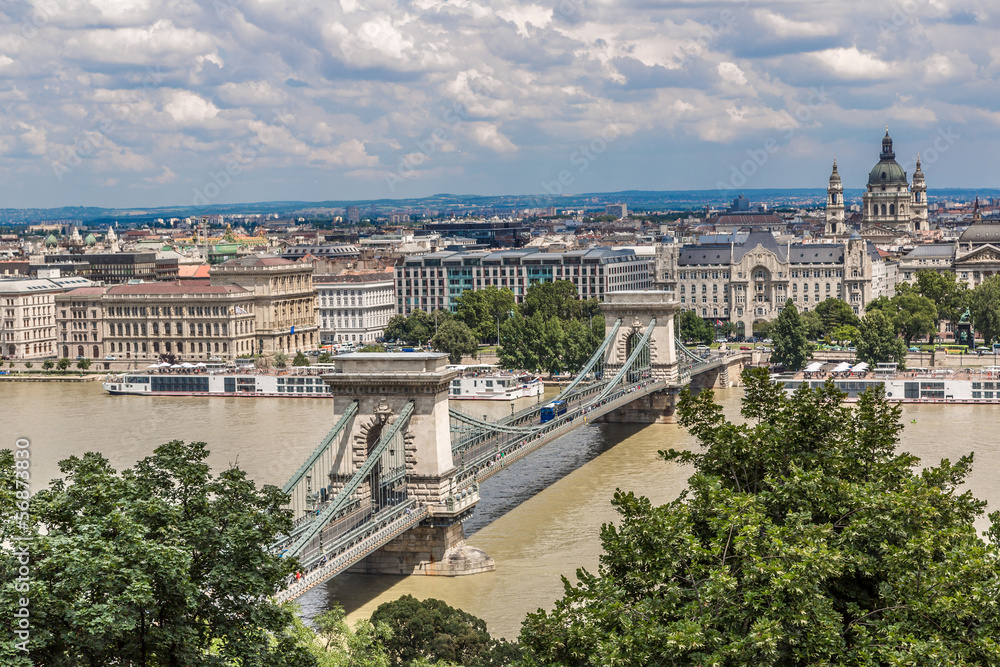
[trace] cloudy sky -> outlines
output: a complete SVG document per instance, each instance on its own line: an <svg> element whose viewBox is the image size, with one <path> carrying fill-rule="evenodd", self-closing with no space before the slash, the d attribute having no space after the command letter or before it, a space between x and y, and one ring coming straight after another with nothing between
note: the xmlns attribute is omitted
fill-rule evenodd
<svg viewBox="0 0 1000 667"><path fill-rule="evenodd" d="M394 198L440 193L517 194L656 189L734 189L825 186L835 155L846 187L861 187L877 156L886 124L896 143L897 160L909 170L920 151L929 187L997 187L1000 51L996 38L1000 8L994 0L718 0L554 0L550 2L433 0L6 0L0 10L0 206L146 206L253 201Z"/></svg>

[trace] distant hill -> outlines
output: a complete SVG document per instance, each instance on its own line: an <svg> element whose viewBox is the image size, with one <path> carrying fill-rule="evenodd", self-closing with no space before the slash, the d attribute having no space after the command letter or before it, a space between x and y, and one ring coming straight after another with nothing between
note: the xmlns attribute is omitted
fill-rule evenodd
<svg viewBox="0 0 1000 667"><path fill-rule="evenodd" d="M86 225L99 226L117 223L126 226L147 224L159 218L173 218L217 214L277 214L283 217L327 217L341 214L347 205L359 206L363 217L373 212L378 215L409 209L420 211L432 210L459 215L467 213L506 215L523 209L553 206L560 209L598 208L610 203L626 203L630 210L696 210L708 206L724 206L741 193L754 204L764 203L770 207L787 206L819 206L825 202L826 190L822 188L798 189L643 191L637 190L557 196L541 195L463 195L442 193L420 198L363 200L285 201L149 208L113 208L81 207L0 209L0 224L29 224L47 221L75 221ZM933 189L928 194L929 201L967 201L975 198L1000 198L1000 189L945 189ZM860 202L862 189L846 189L845 200L849 203Z"/></svg>

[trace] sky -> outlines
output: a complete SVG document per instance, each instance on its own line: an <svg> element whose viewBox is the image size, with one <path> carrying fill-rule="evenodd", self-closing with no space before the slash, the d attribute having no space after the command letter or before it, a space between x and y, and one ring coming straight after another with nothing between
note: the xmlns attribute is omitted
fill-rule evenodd
<svg viewBox="0 0 1000 667"><path fill-rule="evenodd" d="M1000 7L994 0L727 0L554 0L547 2L451 0L7 0L0 10L0 207L94 206L143 207L291 200L309 201L416 197L439 193L495 195L698 189L739 192L745 188L825 188L835 156L846 188L861 188L876 161L887 125L900 163L911 175L919 151L928 187L997 187L1000 51L996 38Z"/></svg>

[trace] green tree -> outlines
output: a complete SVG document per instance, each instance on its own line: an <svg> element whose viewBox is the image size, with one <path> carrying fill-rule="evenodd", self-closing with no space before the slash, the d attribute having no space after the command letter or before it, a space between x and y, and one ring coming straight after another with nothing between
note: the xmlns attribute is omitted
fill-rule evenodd
<svg viewBox="0 0 1000 667"><path fill-rule="evenodd" d="M573 282L564 280L550 282L540 282L530 285L525 294L521 309L523 315L529 318L538 313L545 319L556 318L564 320L578 319L587 320L600 314L600 306L597 299L581 300Z"/></svg>
<svg viewBox="0 0 1000 667"><path fill-rule="evenodd" d="M935 329L939 325L941 320L957 322L968 304L969 291L964 283L958 282L954 272L940 273L936 271L927 269L920 269L916 275L916 282L912 285L905 283L897 286L897 293L902 294L909 290L928 298L936 305L936 312Z"/></svg>
<svg viewBox="0 0 1000 667"><path fill-rule="evenodd" d="M308 627L299 619L295 618L293 627L290 632L295 638L296 645L303 648L311 654L318 667L391 667L385 644L391 640L392 632L388 625L381 623L374 624L366 619L359 620L352 629L346 621L344 610L337 604L331 609L316 616L312 620L315 630Z"/></svg>
<svg viewBox="0 0 1000 667"><path fill-rule="evenodd" d="M791 299L787 299L785 305L775 322L771 334L773 345L771 355L771 360L788 368L796 370L802 368L811 355L812 347L808 340L806 330L806 324L802 319Z"/></svg>
<svg viewBox="0 0 1000 667"><path fill-rule="evenodd" d="M24 364L25 368L30 370L33 366L34 364L31 362L25 362Z"/></svg>
<svg viewBox="0 0 1000 667"><path fill-rule="evenodd" d="M873 366L879 363L886 363L895 362L901 366L905 364L907 346L897 335L896 330L888 315L881 309L867 311L858 328L858 336L855 342L857 358Z"/></svg>
<svg viewBox="0 0 1000 667"><path fill-rule="evenodd" d="M474 290L466 290L455 299L456 309L456 317L462 321L474 332L480 342L497 342L497 326L508 318L516 307L514 295L510 289L490 285L482 289Z"/></svg>
<svg viewBox="0 0 1000 667"><path fill-rule="evenodd" d="M92 360L86 358L78 360L76 365L79 370L85 371L89 369L92 364Z"/></svg>
<svg viewBox="0 0 1000 667"><path fill-rule="evenodd" d="M620 520L602 527L603 552L596 575L582 569L552 610L528 615L520 635L528 665L727 665L737 667L782 667L809 665L1000 664L1000 618L995 592L1000 580L1000 513L993 513L987 541L978 535L975 523L986 505L961 489L971 469L972 456L922 469L915 457L897 452L901 409L887 401L881 388L864 393L852 407L830 382L815 390L805 386L790 397L759 368L745 373L744 423L729 422L709 390L695 395L685 389L678 410L679 422L699 441L700 452L660 452L667 461L694 464L688 492L663 507L621 490L613 498Z"/></svg>
<svg viewBox="0 0 1000 667"><path fill-rule="evenodd" d="M46 371L50 370L55 366L54 362L50 360L47 360L43 362L42 366L43 370L47 370Z"/></svg>
<svg viewBox="0 0 1000 667"><path fill-rule="evenodd" d="M301 351L297 351L293 359L292 364L294 366L308 366L310 362L305 354Z"/></svg>
<svg viewBox="0 0 1000 667"><path fill-rule="evenodd" d="M831 338L840 344L847 342L856 343L859 337L859 330L856 326L848 325L842 325L833 330L830 334Z"/></svg>
<svg viewBox="0 0 1000 667"><path fill-rule="evenodd" d="M278 351L273 354L273 362L276 368L286 368L288 361L288 355L282 351Z"/></svg>
<svg viewBox="0 0 1000 667"><path fill-rule="evenodd" d="M408 342L407 317L401 314L397 314L390 318L384 329L384 338L389 341L404 341Z"/></svg>
<svg viewBox="0 0 1000 667"><path fill-rule="evenodd" d="M714 333L712 327L705 320L698 316L694 310L684 310L675 315L675 327L678 336L682 341L687 342L692 341L709 345L713 341Z"/></svg>
<svg viewBox="0 0 1000 667"><path fill-rule="evenodd" d="M460 609L452 607L440 600L429 598L422 601L405 594L397 600L381 604L370 617L372 624L389 626L391 636L383 642L393 667L410 667L424 660L456 663L468 667L497 667L511 663L521 653L516 646L502 640L495 640L488 634L485 621Z"/></svg>
<svg viewBox="0 0 1000 667"><path fill-rule="evenodd" d="M61 371L65 371L70 367L71 363L70 359L66 358L61 358L57 363L57 369Z"/></svg>
<svg viewBox="0 0 1000 667"><path fill-rule="evenodd" d="M323 352L318 356L317 362L322 364L331 363L333 362L333 357L329 353Z"/></svg>
<svg viewBox="0 0 1000 667"><path fill-rule="evenodd" d="M292 528L287 496L271 485L259 489L241 470L232 468L213 475L207 462L206 444L174 441L161 446L130 469L118 474L100 454L90 453L59 462L63 478L35 494L30 501L30 517L46 530L31 535L31 628L30 657L38 665L111 665L159 667L271 665L312 665L287 634L294 614L273 602L270 596L296 567L294 562L271 553L271 543ZM21 595L4 575L0 600L5 619ZM8 574L15 563L11 545L0 546ZM0 653L0 663L8 665L10 656ZM4 641L0 651L9 650L10 641Z"/></svg>
<svg viewBox="0 0 1000 667"><path fill-rule="evenodd" d="M805 311L798 314L804 326L804 331L807 339L815 341L822 339L826 334L825 328L822 319L818 313L814 311Z"/></svg>
<svg viewBox="0 0 1000 667"><path fill-rule="evenodd" d="M896 309L896 315L895 322L908 348L913 339L922 335L928 335L931 343L937 330L936 324L939 320L936 307L930 298L912 293L903 293L892 298L891 302Z"/></svg>
<svg viewBox="0 0 1000 667"><path fill-rule="evenodd" d="M478 351L478 340L476 335L464 322L456 320L450 320L441 324L431 342L435 348L449 355L449 361L453 364L460 364L464 355L472 355Z"/></svg>
<svg viewBox="0 0 1000 667"><path fill-rule="evenodd" d="M822 323L821 335L832 335L833 331L842 326L858 326L859 318L850 305L841 299L831 298L818 303L814 311L820 318Z"/></svg>
<svg viewBox="0 0 1000 667"><path fill-rule="evenodd" d="M985 280L973 289L969 295L968 302L973 325L976 332L981 335L985 343L989 345L1000 336L1000 276L994 276Z"/></svg>

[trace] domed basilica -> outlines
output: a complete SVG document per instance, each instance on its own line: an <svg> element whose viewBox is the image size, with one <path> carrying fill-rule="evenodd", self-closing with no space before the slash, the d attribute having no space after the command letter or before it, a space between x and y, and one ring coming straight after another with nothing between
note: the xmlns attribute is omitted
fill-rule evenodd
<svg viewBox="0 0 1000 667"><path fill-rule="evenodd" d="M896 161L892 140L887 130L883 139L879 162L869 172L867 186L863 196L861 232L866 237L882 235L889 236L929 231L926 186L918 157L911 187L906 172ZM846 228L843 197L843 186L835 159L829 182L826 209L826 236L846 235L850 232Z"/></svg>

